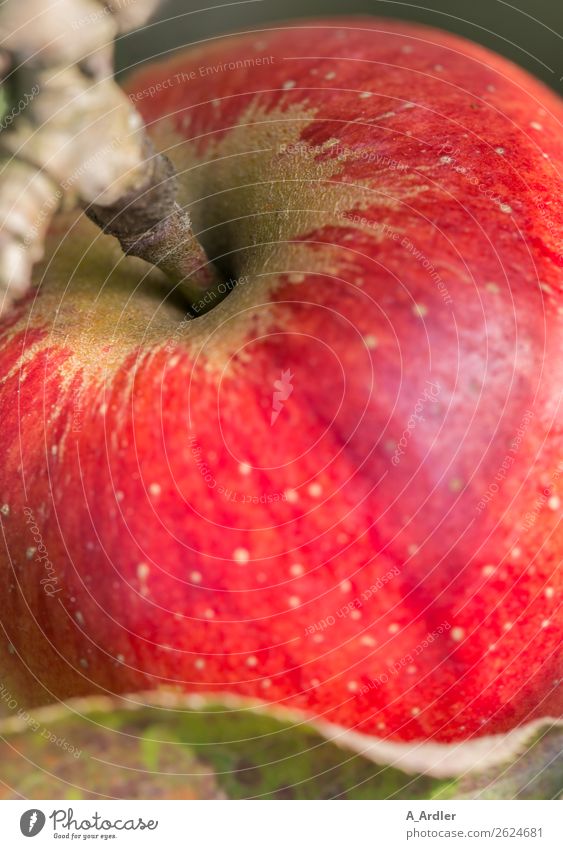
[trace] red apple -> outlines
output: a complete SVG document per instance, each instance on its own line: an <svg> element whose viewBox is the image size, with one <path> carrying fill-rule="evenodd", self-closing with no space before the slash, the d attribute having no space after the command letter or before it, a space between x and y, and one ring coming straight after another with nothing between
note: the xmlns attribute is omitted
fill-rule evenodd
<svg viewBox="0 0 563 849"><path fill-rule="evenodd" d="M3 323L1 410L3 432L0 492L5 549L0 567L4 682L28 704L94 692L122 692L164 688L221 699L234 696L304 718L356 745L400 742L427 754L463 742L480 754L547 717L561 717L557 569L563 545L560 522L562 333L561 260L561 102L526 73L482 48L436 30L390 21L352 19L289 24L205 45L142 71L128 85L158 147L173 159L181 175L182 197L212 261L238 285L224 299L204 298L189 320L178 294L168 295L160 277L140 261L120 258L116 244L83 218L59 219L37 293Z"/></svg>

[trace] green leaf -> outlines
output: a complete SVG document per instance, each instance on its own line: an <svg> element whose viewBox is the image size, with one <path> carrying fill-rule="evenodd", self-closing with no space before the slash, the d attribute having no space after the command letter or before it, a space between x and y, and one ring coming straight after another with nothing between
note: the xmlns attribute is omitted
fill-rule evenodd
<svg viewBox="0 0 563 849"><path fill-rule="evenodd" d="M247 799L388 799L551 798L562 794L562 730L546 728L511 764L481 773L470 773L457 780L439 780L426 775L410 776L392 767L379 765L328 741L307 725L283 722L252 710L209 703L197 710L172 696L164 705L144 707L142 697L126 699L79 699L66 705L40 709L24 719L13 717L0 722L0 798L80 798Z"/></svg>
<svg viewBox="0 0 563 849"><path fill-rule="evenodd" d="M281 722L248 709L234 710L213 704L200 711L149 706L138 710L97 710L95 698L89 711L80 700L80 714L63 708L37 710L31 722L16 732L9 720L4 722L4 742L0 742L0 776L4 783L1 798L91 798L102 796L117 798L213 798L325 799L429 798L447 783L425 776L413 777L390 767L380 766L325 739L310 727Z"/></svg>

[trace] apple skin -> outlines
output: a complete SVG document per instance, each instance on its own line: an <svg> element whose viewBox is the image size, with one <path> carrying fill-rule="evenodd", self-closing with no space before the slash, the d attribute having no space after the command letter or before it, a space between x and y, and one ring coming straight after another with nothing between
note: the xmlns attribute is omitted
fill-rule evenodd
<svg viewBox="0 0 563 849"><path fill-rule="evenodd" d="M0 405L3 429L0 490L5 548L0 566L3 680L28 705L93 692L124 692L163 688L215 697L231 694L387 740L452 742L505 732L543 717L561 717L557 567L563 546L559 510L563 317L558 229L561 225L561 102L517 67L479 47L438 31L386 20L352 19L289 24L206 45L140 71L127 85L155 140L181 171L182 196L212 260L240 283L227 298L193 322L140 261L120 258L115 244L83 218L58 218L36 292L2 324Z"/></svg>

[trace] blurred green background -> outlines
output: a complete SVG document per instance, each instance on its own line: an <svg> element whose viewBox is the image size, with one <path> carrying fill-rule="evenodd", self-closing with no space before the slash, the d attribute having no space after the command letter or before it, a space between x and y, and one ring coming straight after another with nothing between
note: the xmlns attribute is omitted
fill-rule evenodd
<svg viewBox="0 0 563 849"><path fill-rule="evenodd" d="M514 0L510 3L503 0L424 0L419 4L386 0L238 0L231 2L216 0L166 0L148 27L121 38L117 50L118 66L122 71L152 57L164 56L176 48L228 32L240 32L281 20L319 16L368 14L420 22L459 34L482 44L516 62L557 90L561 91L563 78L563 0Z"/></svg>

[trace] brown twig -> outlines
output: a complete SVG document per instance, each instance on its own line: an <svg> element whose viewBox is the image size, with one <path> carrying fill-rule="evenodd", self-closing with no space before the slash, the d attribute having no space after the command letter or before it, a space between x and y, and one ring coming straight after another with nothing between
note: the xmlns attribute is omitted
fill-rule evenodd
<svg viewBox="0 0 563 849"><path fill-rule="evenodd" d="M166 157L155 154L147 139L142 119L113 78L113 40L117 33L143 24L161 0L137 0L133 7L111 0L4 0L0 10L0 58L7 73L12 100L25 104L0 131L0 314L30 287L32 264L42 257L45 234L53 214L62 206L83 205L96 223L119 240L126 253L137 256L157 266L192 299L211 286L217 278L192 230L190 217L176 202L176 173Z"/></svg>

